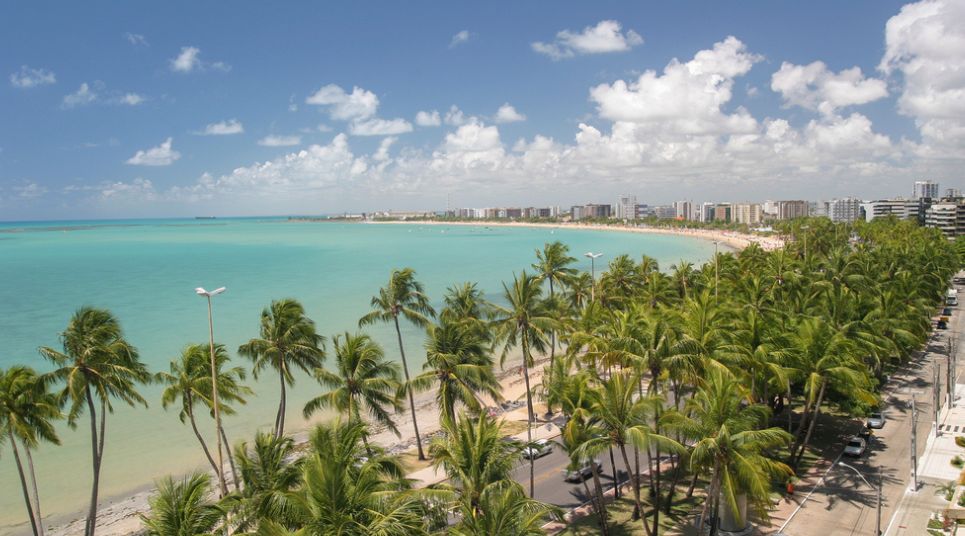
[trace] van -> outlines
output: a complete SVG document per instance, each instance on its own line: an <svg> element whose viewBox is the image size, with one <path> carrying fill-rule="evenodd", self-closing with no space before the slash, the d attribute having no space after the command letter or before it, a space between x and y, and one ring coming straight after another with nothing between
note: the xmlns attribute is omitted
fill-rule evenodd
<svg viewBox="0 0 965 536"><path fill-rule="evenodd" d="M957 305L957 296L958 292L954 289L950 289L947 293L945 301L946 305L953 306Z"/></svg>

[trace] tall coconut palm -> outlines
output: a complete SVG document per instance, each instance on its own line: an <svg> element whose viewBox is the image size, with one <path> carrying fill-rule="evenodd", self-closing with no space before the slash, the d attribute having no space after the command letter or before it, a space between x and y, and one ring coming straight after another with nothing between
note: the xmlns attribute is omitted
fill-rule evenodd
<svg viewBox="0 0 965 536"><path fill-rule="evenodd" d="M259 432L250 446L247 442L241 442L235 448L235 454L243 487L237 498L234 510L238 515L235 519L238 532L245 532L258 527L260 521L268 519L289 528L296 529L295 517L297 497L293 494L302 484L302 458L296 456L294 440L290 437L277 438L272 434Z"/></svg>
<svg viewBox="0 0 965 536"><path fill-rule="evenodd" d="M397 395L400 385L398 364L386 360L382 348L366 334L351 334L347 332L342 336L334 336L333 342L336 364L336 373L319 368L315 374L319 382L331 390L312 399L306 404L303 413L306 419L321 408L333 408L347 416L349 420L362 420L363 412L377 423L398 434L390 410L402 410ZM367 440L363 434L363 442Z"/></svg>
<svg viewBox="0 0 965 536"><path fill-rule="evenodd" d="M759 514L765 517L769 503L772 479L780 480L792 474L789 467L769 457L768 452L787 445L790 441L790 434L778 428L761 429L767 421L769 412L766 406L747 404L747 394L740 382L724 369L709 369L693 398L688 400L686 413L669 414L664 421L694 441L690 456L692 469L711 476L704 513L709 515L711 521L710 534L716 535L719 529L720 509L723 502L737 519L741 518L740 498L745 495L757 508ZM701 514L701 524L705 516Z"/></svg>
<svg viewBox="0 0 965 536"><path fill-rule="evenodd" d="M59 446L60 442L52 421L62 418L57 396L49 392L47 380L28 367L15 366L5 371L0 370L0 445L5 440L9 440L16 464L29 520L34 536L42 536L44 532L38 489L31 452L38 447L40 439ZM23 448L27 460L28 474L25 476L18 441Z"/></svg>
<svg viewBox="0 0 965 536"><path fill-rule="evenodd" d="M486 394L495 402L502 402L501 387L493 370L494 363L488 347L475 330L468 326L443 320L439 325L429 325L425 346L426 358L422 373L412 380L413 388L419 392L435 387L437 403L442 411L443 421L453 422L455 418L455 405L459 403L474 413L481 411L485 404L479 397Z"/></svg>
<svg viewBox="0 0 965 536"><path fill-rule="evenodd" d="M482 292L475 283L466 282L458 286L449 287L444 297L445 306L439 314L439 320L453 322L465 325L469 329L476 332L478 336L488 342L492 339L487 323L493 307L485 298Z"/></svg>
<svg viewBox="0 0 965 536"><path fill-rule="evenodd" d="M555 299L555 287L565 287L578 271L569 266L576 262L575 258L569 255L569 247L558 241L550 243L546 243L542 250L536 250L537 262L531 265L540 281L549 282L549 296L551 300ZM551 365L555 360L556 338L555 330L550 330L550 343Z"/></svg>
<svg viewBox="0 0 965 536"><path fill-rule="evenodd" d="M157 490L149 500L149 515L140 515L148 536L200 536L215 534L224 516L224 511L219 505L209 500L210 480L207 475L196 473L177 481L167 477L157 482Z"/></svg>
<svg viewBox="0 0 965 536"><path fill-rule="evenodd" d="M503 348L500 363L504 363L509 351L518 346L522 354L522 369L525 383L527 406L527 442L532 443L532 424L534 420L534 413L532 401L532 393L529 376L529 369L533 364L532 352L536 351L545 354L547 343L547 334L559 324L547 314L546 303L542 298L542 291L537 278L523 271L514 281L512 288L503 283L504 297L508 305L498 307L493 323L497 332L497 340L501 341ZM530 458L530 498L534 493L534 460Z"/></svg>
<svg viewBox="0 0 965 536"><path fill-rule="evenodd" d="M419 433L413 393L411 386L399 321L400 317L419 327L427 327L430 318L435 316L435 311L432 307L421 283L415 279L415 272L411 267L398 270L392 270L387 286L380 288L378 295L372 297L371 304L373 311L363 316L359 321L360 327L377 322L392 322L395 327L405 380L404 388L408 396L419 460L425 460L422 444L422 439Z"/></svg>
<svg viewBox="0 0 965 536"><path fill-rule="evenodd" d="M75 427L79 417L87 410L90 422L92 457L92 482L90 503L85 524L85 536L94 536L96 525L99 482L105 444L107 413L113 410L112 400L116 399L131 406L140 404L146 407L147 403L137 390L138 385L150 382L152 377L140 359L136 348L125 339L119 322L108 310L84 307L74 313L61 337L63 352L47 347L39 348L39 353L57 367L49 376L66 384L60 396L64 403L69 404L68 423Z"/></svg>
<svg viewBox="0 0 965 536"><path fill-rule="evenodd" d="M253 373L256 379L260 372L269 368L278 373L280 385L280 399L274 427L275 437L284 436L287 397L286 387L294 385L295 379L294 372L299 369L309 375L322 366L325 357L323 336L317 334L314 322L306 315L303 307L298 301L289 298L275 301L261 312L260 338L254 338L239 347L238 353L254 361Z"/></svg>

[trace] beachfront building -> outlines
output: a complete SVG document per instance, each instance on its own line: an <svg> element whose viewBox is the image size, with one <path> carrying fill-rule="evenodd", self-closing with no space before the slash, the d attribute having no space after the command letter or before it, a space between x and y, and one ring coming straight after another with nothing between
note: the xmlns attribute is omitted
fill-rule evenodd
<svg viewBox="0 0 965 536"><path fill-rule="evenodd" d="M776 219L778 216L778 201L768 200L762 203L762 216L764 220L771 219Z"/></svg>
<svg viewBox="0 0 965 536"><path fill-rule="evenodd" d="M705 202L701 204L700 212L700 216L699 221L707 223L714 220L714 215L715 203L711 202Z"/></svg>
<svg viewBox="0 0 965 536"><path fill-rule="evenodd" d="M675 211L675 218L679 220L689 220L692 218L692 214L693 210L692 205L693 205L692 201L677 201L673 203L673 207Z"/></svg>
<svg viewBox="0 0 965 536"><path fill-rule="evenodd" d="M714 206L713 215L713 219L710 221L718 221L727 223L731 222L733 217L731 204L727 203L722 203Z"/></svg>
<svg viewBox="0 0 965 536"><path fill-rule="evenodd" d="M671 204L666 206L657 206L653 207L653 214L656 218L661 219L675 219L677 214L676 210Z"/></svg>
<svg viewBox="0 0 965 536"><path fill-rule="evenodd" d="M847 197L840 199L833 199L828 202L827 215L833 222L853 222L861 218L861 200L853 197Z"/></svg>
<svg viewBox="0 0 965 536"><path fill-rule="evenodd" d="M924 198L929 199L938 199L939 195L939 184L936 182L928 180L922 180L914 182L913 199L920 199Z"/></svg>
<svg viewBox="0 0 965 536"><path fill-rule="evenodd" d="M877 218L892 216L892 215L900 219L909 219L917 221L923 220L923 205L922 200L911 200L898 197L895 199L885 199L867 202L861 204L861 210L864 216L865 220L869 222Z"/></svg>
<svg viewBox="0 0 965 536"><path fill-rule="evenodd" d="M777 218L781 220L788 220L807 217L809 214L809 210L808 202L803 200L786 200L777 202Z"/></svg>
<svg viewBox="0 0 965 536"><path fill-rule="evenodd" d="M950 202L942 202L931 205L926 211L925 218L925 225L939 229L946 237L952 238L958 235L958 214L961 205L963 211L965 206L958 203Z"/></svg>
<svg viewBox="0 0 965 536"><path fill-rule="evenodd" d="M614 206L615 216L618 219L629 220L636 219L637 215L636 211L637 199L635 195L623 194L618 197L617 202Z"/></svg>
<svg viewBox="0 0 965 536"><path fill-rule="evenodd" d="M732 212L733 218L736 223L754 225L763 221L761 204L755 203L739 203L734 205L733 204Z"/></svg>

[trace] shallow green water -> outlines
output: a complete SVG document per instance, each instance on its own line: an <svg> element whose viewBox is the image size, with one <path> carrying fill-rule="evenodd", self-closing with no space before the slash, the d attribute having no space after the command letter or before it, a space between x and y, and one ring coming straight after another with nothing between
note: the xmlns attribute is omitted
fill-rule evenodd
<svg viewBox="0 0 965 536"><path fill-rule="evenodd" d="M473 280L496 300L502 284L534 261L534 250L555 239L569 245L581 269L590 270L584 251L604 252L597 264L598 274L607 261L620 253L654 256L664 268L682 259L697 262L712 256L713 244L692 238L568 229L315 223L295 223L280 219L182 220L0 224L0 368L23 363L45 371L48 367L35 350L40 345L58 346L58 337L73 311L84 304L108 308L119 317L129 340L133 342L152 371L163 370L187 342L207 342L207 313L204 301L193 293L195 286L228 286L228 291L215 299L215 338L232 350L257 333L260 310L274 298L298 297L326 336L355 328L358 317L368 311L369 299L386 280L391 268L412 266L437 304L447 286ZM163 474L183 472L203 465L203 457L189 428L179 422L174 411L161 410L158 386L146 386L142 393L152 403L148 409L120 407L109 417L101 497L115 496L144 486ZM84 507L90 479L89 437L84 426L72 431L63 426L60 447L43 446L35 457L45 516L71 513ZM276 383L266 378L255 386L257 394L239 416L225 421L230 440L250 437L256 428L271 425L278 396ZM27 519L12 458L6 443L0 452L0 534ZM302 376L289 399L289 431L299 429L301 405L318 387ZM412 371L421 367L421 334L410 328L404 333ZM387 326L367 329L395 357L393 334Z"/></svg>

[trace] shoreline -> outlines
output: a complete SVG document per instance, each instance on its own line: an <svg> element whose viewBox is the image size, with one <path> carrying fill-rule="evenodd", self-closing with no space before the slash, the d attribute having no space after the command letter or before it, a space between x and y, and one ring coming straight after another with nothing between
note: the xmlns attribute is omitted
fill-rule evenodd
<svg viewBox="0 0 965 536"><path fill-rule="evenodd" d="M386 221L367 221L359 223L382 225L438 225L488 227L545 228L553 229L584 230L610 232L623 232L645 234L654 234L680 236L709 241L717 241L722 245L735 251L739 251L755 243L766 251L781 249L784 245L784 241L776 236L767 237L731 231L704 229L669 228L644 226L568 223L510 222L470 222L462 221L452 222L433 220L418 221L388 220Z"/></svg>
<svg viewBox="0 0 965 536"><path fill-rule="evenodd" d="M139 534L143 529L139 514L149 511L149 500L156 490L156 481L133 487L131 491L120 495L104 497L99 502L97 530L99 536L128 536ZM390 454L398 455L415 449L415 442L410 411L407 406L400 412L393 415L401 437L382 427L370 424L373 432L370 436L372 443L382 446ZM517 348L508 355L504 367L497 368L496 376L501 386L502 395L506 401L515 401L525 396L524 382L521 370L522 356ZM415 394L416 412L425 449L430 437L440 431L439 413L432 389ZM71 536L83 532L86 508L69 514L56 514L45 517L46 534L50 536ZM304 421L290 435L295 441L296 449L306 444L311 430L320 422L329 422L338 415L334 413L320 420ZM549 356L534 356L535 365L530 371L530 380L534 390L541 384L544 365L548 362ZM3 527L1 534L30 535L29 525L25 520L22 524ZM539 397L534 395L534 408L539 408L541 401ZM176 479L193 472L169 475ZM512 410L499 411L499 416L507 416ZM490 398L483 397L490 405L497 406ZM200 470L205 473L214 478L213 471ZM498 354L494 354L493 358L498 364ZM541 411L534 410L538 416ZM250 442L252 438L243 438Z"/></svg>

